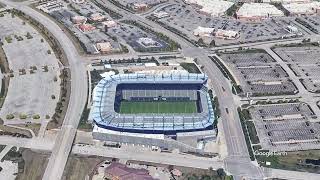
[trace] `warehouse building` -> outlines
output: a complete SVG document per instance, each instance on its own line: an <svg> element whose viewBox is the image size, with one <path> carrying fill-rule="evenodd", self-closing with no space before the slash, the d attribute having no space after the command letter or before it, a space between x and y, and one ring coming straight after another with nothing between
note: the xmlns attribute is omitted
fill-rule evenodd
<svg viewBox="0 0 320 180"><path fill-rule="evenodd" d="M289 11L290 15L295 15L299 16L304 15L312 15L320 12L320 2L311 2L309 3L297 3L283 4L283 7L287 10Z"/></svg>
<svg viewBox="0 0 320 180"><path fill-rule="evenodd" d="M185 0L186 3L196 5L201 7L200 10L200 12L216 17L223 15L234 3L233 2L218 0Z"/></svg>
<svg viewBox="0 0 320 180"><path fill-rule="evenodd" d="M227 30L219 29L215 32L215 37L225 39L231 40L232 39L236 39L240 37L240 36L239 32L231 30Z"/></svg>
<svg viewBox="0 0 320 180"><path fill-rule="evenodd" d="M238 11L236 14L237 14L237 18L241 20L246 20L255 21L264 19L272 17L275 17L284 16L284 14L281 10L277 9L274 5L262 3L245 3Z"/></svg>
<svg viewBox="0 0 320 180"><path fill-rule="evenodd" d="M209 37L214 35L214 33L215 29L213 28L209 28L198 26L193 32L193 33L195 36L204 37Z"/></svg>

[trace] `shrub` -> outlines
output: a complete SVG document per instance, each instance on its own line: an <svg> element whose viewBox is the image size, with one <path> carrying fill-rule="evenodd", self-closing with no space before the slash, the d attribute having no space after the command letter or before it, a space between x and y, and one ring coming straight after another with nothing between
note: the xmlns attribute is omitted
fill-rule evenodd
<svg viewBox="0 0 320 180"><path fill-rule="evenodd" d="M25 114L20 114L19 117L21 119L26 119L27 117L27 115Z"/></svg>
<svg viewBox="0 0 320 180"><path fill-rule="evenodd" d="M40 119L40 115L36 114L37 115L33 115L33 119Z"/></svg>
<svg viewBox="0 0 320 180"><path fill-rule="evenodd" d="M14 115L12 114L8 114L7 116L6 114L6 119L13 119L14 117Z"/></svg>

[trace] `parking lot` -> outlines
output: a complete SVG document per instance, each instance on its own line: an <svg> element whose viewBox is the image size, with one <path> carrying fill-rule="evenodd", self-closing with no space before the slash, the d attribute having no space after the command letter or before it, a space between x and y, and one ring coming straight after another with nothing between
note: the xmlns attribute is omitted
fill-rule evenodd
<svg viewBox="0 0 320 180"><path fill-rule="evenodd" d="M233 74L237 80L243 91L245 96L245 93L252 93L253 96L268 95L293 94L295 94L297 90L294 84L292 83L284 69L278 64L276 64L274 59L266 53L259 50L243 52L226 53L224 54L219 54L219 56L225 63Z"/></svg>
<svg viewBox="0 0 320 180"><path fill-rule="evenodd" d="M147 28L141 28L142 25L137 25L131 22L113 18L111 14L109 14L105 11L107 7L102 4L98 6L92 2L86 2L82 4L72 4L66 9L51 12L50 15L66 26L73 35L77 37L83 49L89 54L99 54L97 43L103 43L107 42L111 44L111 49L108 53L117 53L126 52L127 50L125 46L130 50L132 49L141 52L148 52L169 51L177 49L172 42L167 41L163 36L159 37L158 35ZM76 16L81 16L88 19L86 21L76 24L71 19ZM102 18L99 20L92 20L92 14L99 14ZM88 26L85 30L80 28L84 24ZM109 25L105 25L104 23L109 23Z"/></svg>
<svg viewBox="0 0 320 180"><path fill-rule="evenodd" d="M262 148L273 151L291 151L311 149L317 149L320 147L320 143L318 139L320 132L320 124L317 122L309 122L310 118L316 118L313 112L309 106L305 103L290 103L286 104L260 105L254 105L254 107L250 109L250 113L252 117Z"/></svg>
<svg viewBox="0 0 320 180"><path fill-rule="evenodd" d="M0 36L3 41L3 48L8 60L11 72L5 76L10 76L10 81L7 95L0 113L1 120L2 119L9 122L15 120L24 120L39 121L47 115L50 117L54 114L56 105L60 95L60 70L58 60L55 56L53 51L42 35L29 25L17 17L12 18L10 14L6 14L4 17L0 17Z"/></svg>
<svg viewBox="0 0 320 180"><path fill-rule="evenodd" d="M319 34L320 30L320 25L319 27L320 21L320 16L316 16L318 15L314 16L302 16L297 18L296 21L297 22L304 26L306 26L304 27L313 33L318 34Z"/></svg>
<svg viewBox="0 0 320 180"><path fill-rule="evenodd" d="M300 27L296 25L293 17L280 17L267 19L262 22L255 22L255 23L237 20L233 18L229 17L212 17L199 12L199 8L192 5L187 5L183 3L177 4L172 2L172 5L164 7L158 11L163 11L168 13L170 17L165 17L157 20L171 27L176 29L186 35L191 39L196 41L200 38L193 35L193 30L199 26L204 27L209 27L217 29L229 30L236 31L240 33L240 38L233 40L226 40L213 37L207 37L203 38L205 42L210 42L214 39L216 45L232 44L253 42L267 40L286 38L294 37L299 36L303 34L303 30L299 29L299 31L294 33L290 33L287 29L288 25L294 26L298 28Z"/></svg>
<svg viewBox="0 0 320 180"><path fill-rule="evenodd" d="M164 51L168 49L170 45L166 42L160 39L153 34L144 31L138 27L130 24L122 23L121 23L119 27L112 28L108 30L108 34L124 39L135 51L143 52L144 51Z"/></svg>
<svg viewBox="0 0 320 180"><path fill-rule="evenodd" d="M167 0L115 0L113 1L120 4L120 5L125 7L131 10L139 12L146 11L146 10L151 8L157 5L169 1Z"/></svg>
<svg viewBox="0 0 320 180"><path fill-rule="evenodd" d="M318 93L320 92L320 68L319 63L320 49L318 46L314 46L310 44L308 44L308 45L292 47L278 47L273 49L273 51L279 55L283 61L287 63L287 64L291 69L297 77L299 77L301 82L304 86L309 92Z"/></svg>

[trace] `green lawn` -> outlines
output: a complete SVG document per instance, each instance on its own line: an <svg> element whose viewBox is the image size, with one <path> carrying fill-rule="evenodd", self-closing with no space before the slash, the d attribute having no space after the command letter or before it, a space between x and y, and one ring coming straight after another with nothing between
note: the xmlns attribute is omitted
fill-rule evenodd
<svg viewBox="0 0 320 180"><path fill-rule="evenodd" d="M120 113L128 114L143 113L195 113L197 112L197 108L196 101L175 102L160 101L146 102L138 102L126 101L122 101L120 107Z"/></svg>

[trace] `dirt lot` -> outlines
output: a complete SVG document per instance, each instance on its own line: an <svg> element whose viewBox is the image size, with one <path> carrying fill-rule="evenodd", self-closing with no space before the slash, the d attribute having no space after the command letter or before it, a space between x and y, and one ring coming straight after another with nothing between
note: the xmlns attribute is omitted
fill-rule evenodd
<svg viewBox="0 0 320 180"><path fill-rule="evenodd" d="M32 135L29 131L22 129L20 129L12 127L1 125L0 126L0 130L1 134L5 135L9 135L30 138L32 137Z"/></svg>
<svg viewBox="0 0 320 180"><path fill-rule="evenodd" d="M320 167L314 167L310 165L305 165L304 162L307 159L315 159L315 160L320 158L320 150L308 150L308 151L288 152L287 155L279 156L268 156L270 157L262 156L257 156L257 158L261 165L266 166L264 161L268 161L272 163L270 167L280 169L284 169L298 171L305 171L315 173L320 173Z"/></svg>
<svg viewBox="0 0 320 180"><path fill-rule="evenodd" d="M97 165L103 161L107 160L105 159L107 158L95 156L91 156L87 157L83 156L71 155L68 159L63 175L62 180L84 180L88 174L91 175L96 166Z"/></svg>
<svg viewBox="0 0 320 180"><path fill-rule="evenodd" d="M39 153L29 150L31 149L26 149L20 148L18 152L14 152L14 148L13 148L11 153L8 153L6 156L7 159L10 159L15 161L18 162L19 171L18 172L16 180L41 180L46 167L48 162L49 154Z"/></svg>
<svg viewBox="0 0 320 180"><path fill-rule="evenodd" d="M30 124L16 124L12 126L15 126L25 128L32 130L35 134L37 136L39 132L41 124L39 123L32 123Z"/></svg>

